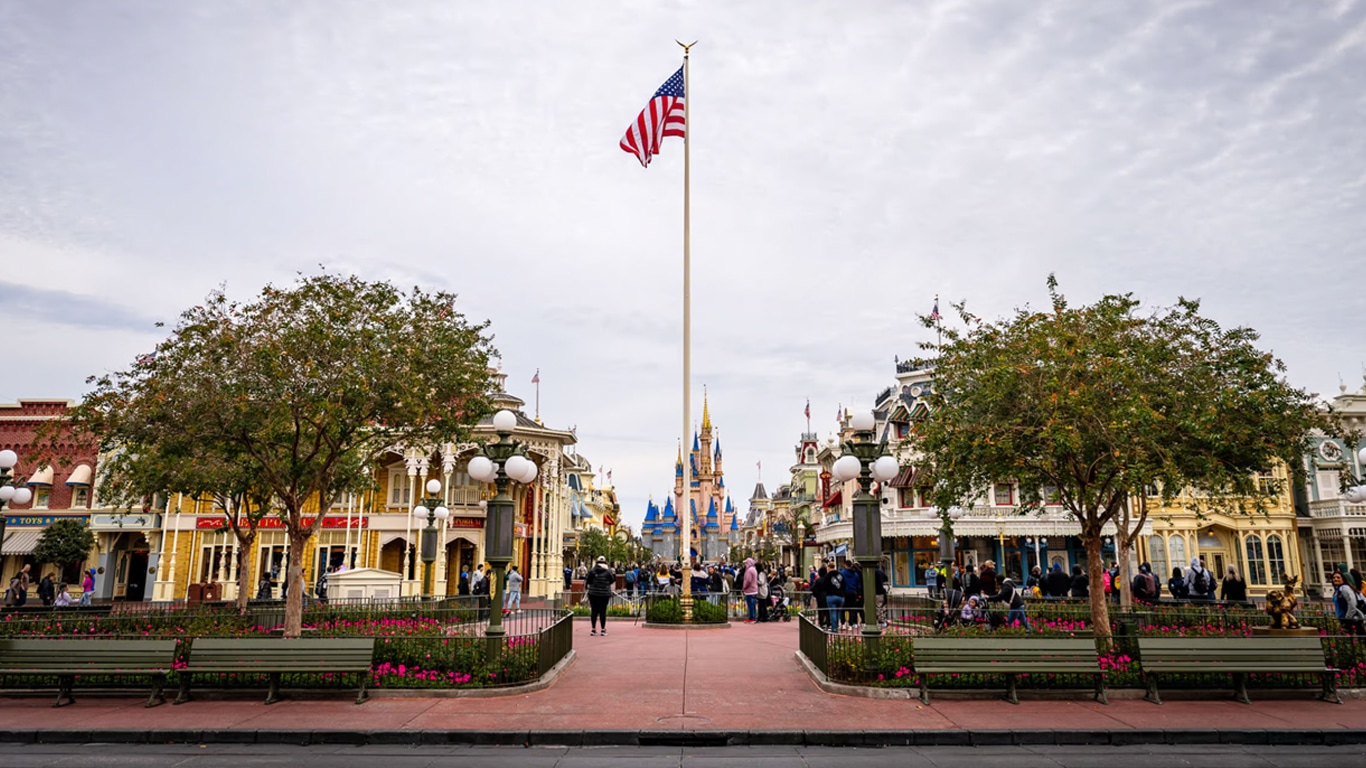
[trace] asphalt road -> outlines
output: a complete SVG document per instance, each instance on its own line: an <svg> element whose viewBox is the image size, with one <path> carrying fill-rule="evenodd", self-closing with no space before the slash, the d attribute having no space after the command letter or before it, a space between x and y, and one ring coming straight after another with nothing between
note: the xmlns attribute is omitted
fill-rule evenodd
<svg viewBox="0 0 1366 768"><path fill-rule="evenodd" d="M1366 767L1366 751L1359 746L1280 747L1225 745L1168 746L1073 746L837 748L829 747L663 747L539 748L462 746L438 747L227 745L32 745L0 744L0 767L13 768L136 766L140 768L233 766L322 766L332 768L418 768L427 766L561 768L677 768L810 766L814 768L869 768L887 766L990 768L997 765L1013 768L1075 768L1137 765L1146 768L1193 766L1200 768L1237 768L1271 766L1287 768L1343 768Z"/></svg>

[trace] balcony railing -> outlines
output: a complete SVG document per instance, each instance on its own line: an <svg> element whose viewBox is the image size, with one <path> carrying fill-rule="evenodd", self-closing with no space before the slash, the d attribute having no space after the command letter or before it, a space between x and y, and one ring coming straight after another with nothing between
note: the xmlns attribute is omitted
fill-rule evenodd
<svg viewBox="0 0 1366 768"><path fill-rule="evenodd" d="M1310 516L1317 518L1360 517L1366 517L1366 504L1352 504L1343 499L1313 501L1309 502Z"/></svg>

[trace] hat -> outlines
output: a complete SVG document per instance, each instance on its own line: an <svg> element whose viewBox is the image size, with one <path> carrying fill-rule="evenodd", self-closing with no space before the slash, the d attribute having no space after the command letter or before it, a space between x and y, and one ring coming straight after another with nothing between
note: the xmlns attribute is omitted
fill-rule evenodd
<svg viewBox="0 0 1366 768"><path fill-rule="evenodd" d="M605 564L607 561L605 557L606 556L598 556L596 560L597 563L600 563Z"/></svg>

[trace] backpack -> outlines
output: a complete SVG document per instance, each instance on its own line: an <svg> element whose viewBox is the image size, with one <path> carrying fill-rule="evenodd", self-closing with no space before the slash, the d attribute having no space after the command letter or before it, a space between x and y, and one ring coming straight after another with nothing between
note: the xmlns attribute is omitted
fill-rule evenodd
<svg viewBox="0 0 1366 768"><path fill-rule="evenodd" d="M624 578L626 584L634 584L636 581L636 571L634 569L626 571Z"/></svg>
<svg viewBox="0 0 1366 768"><path fill-rule="evenodd" d="M1156 599L1158 593L1156 579L1154 575L1150 573L1143 574L1144 596L1148 599Z"/></svg>
<svg viewBox="0 0 1366 768"><path fill-rule="evenodd" d="M839 571L835 571L830 578L830 583L832 590L839 594L843 594L844 584L844 580L843 576Z"/></svg>
<svg viewBox="0 0 1366 768"><path fill-rule="evenodd" d="M1191 590L1194 595L1201 596L1206 596L1209 592L1209 573L1207 569L1201 568L1196 573Z"/></svg>

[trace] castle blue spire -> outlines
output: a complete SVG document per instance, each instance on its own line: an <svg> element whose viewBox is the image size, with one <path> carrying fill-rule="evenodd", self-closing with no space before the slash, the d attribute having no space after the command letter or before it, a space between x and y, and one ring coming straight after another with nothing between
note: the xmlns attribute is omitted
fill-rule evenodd
<svg viewBox="0 0 1366 768"><path fill-rule="evenodd" d="M666 500L666 504L663 511L663 519L667 521L675 518L674 506L671 497Z"/></svg>
<svg viewBox="0 0 1366 768"><path fill-rule="evenodd" d="M734 513L734 508L730 497L726 496L724 511L727 513Z"/></svg>
<svg viewBox="0 0 1366 768"><path fill-rule="evenodd" d="M738 520L738 515L732 515L731 519L730 530L733 531L739 531Z"/></svg>
<svg viewBox="0 0 1366 768"><path fill-rule="evenodd" d="M714 453L714 458L719 459L722 457L721 445L719 441L719 437L716 438Z"/></svg>
<svg viewBox="0 0 1366 768"><path fill-rule="evenodd" d="M694 436L694 442L693 446L692 451L696 452L700 451L700 444L698 435L695 431Z"/></svg>

